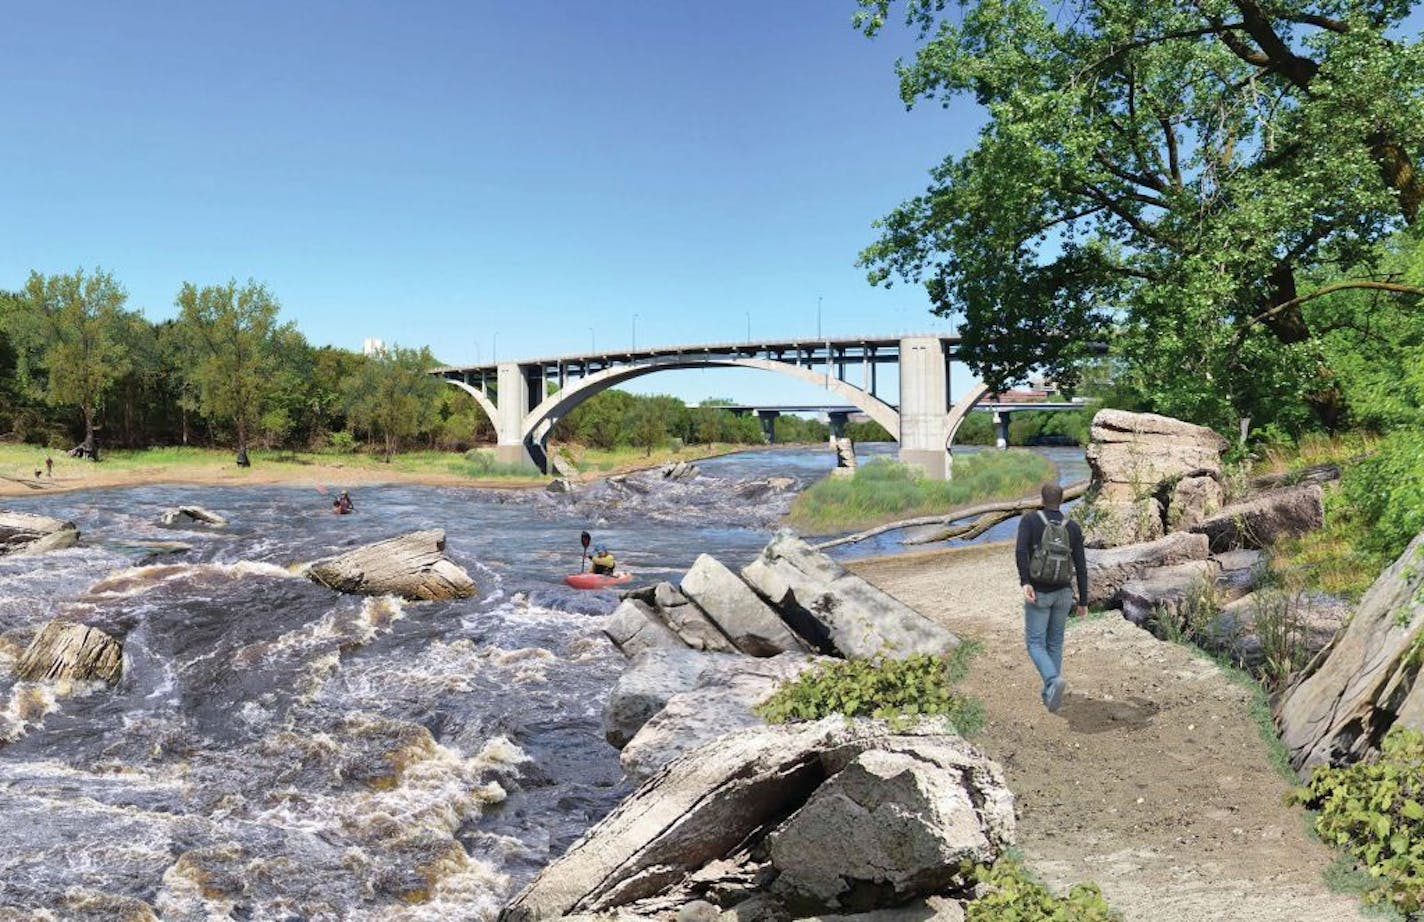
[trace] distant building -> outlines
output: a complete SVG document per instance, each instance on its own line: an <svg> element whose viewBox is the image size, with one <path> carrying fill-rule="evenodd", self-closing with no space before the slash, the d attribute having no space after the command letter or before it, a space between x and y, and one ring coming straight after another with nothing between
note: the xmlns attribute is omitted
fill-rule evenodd
<svg viewBox="0 0 1424 922"><path fill-rule="evenodd" d="M386 349L386 345L381 338L368 337L363 340L362 351L364 356L371 356L383 353Z"/></svg>

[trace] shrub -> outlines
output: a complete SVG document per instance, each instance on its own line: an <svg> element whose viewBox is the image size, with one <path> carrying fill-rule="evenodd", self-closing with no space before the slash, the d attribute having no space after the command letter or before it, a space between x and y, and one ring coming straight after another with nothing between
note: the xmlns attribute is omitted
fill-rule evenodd
<svg viewBox="0 0 1424 922"><path fill-rule="evenodd" d="M1364 549L1387 561L1397 557L1407 545L1424 527L1424 429L1404 428L1392 432L1377 444L1375 453L1344 472L1341 481L1343 497L1359 520L1369 524L1361 542Z"/></svg>
<svg viewBox="0 0 1424 922"><path fill-rule="evenodd" d="M1365 898L1372 902L1387 902L1406 914L1424 910L1424 733L1396 725L1383 740L1380 758L1373 763L1317 768L1307 784L1292 794L1295 801L1320 810L1314 827L1323 840L1348 852L1360 865L1374 883Z"/></svg>
<svg viewBox="0 0 1424 922"><path fill-rule="evenodd" d="M1111 922L1120 918L1109 906L1099 887L1094 883L1080 883L1073 886L1065 897L1055 897L1048 888L1034 881L1019 863L1010 858L1002 858L992 867L979 866L968 872L977 880L983 894L966 905L965 922Z"/></svg>
<svg viewBox="0 0 1424 922"><path fill-rule="evenodd" d="M837 661L812 668L782 687L756 710L770 723L813 721L837 713L848 717L867 716L901 723L923 716L946 716L961 734L972 734L982 728L984 716L981 702L955 694L952 687L967 674L969 662L981 647L974 642L963 642L946 657L918 654L899 660L881 656L868 660Z"/></svg>
<svg viewBox="0 0 1424 922"><path fill-rule="evenodd" d="M330 449L336 452L346 454L353 453L356 449L356 441L351 432L343 430L330 433L329 443Z"/></svg>

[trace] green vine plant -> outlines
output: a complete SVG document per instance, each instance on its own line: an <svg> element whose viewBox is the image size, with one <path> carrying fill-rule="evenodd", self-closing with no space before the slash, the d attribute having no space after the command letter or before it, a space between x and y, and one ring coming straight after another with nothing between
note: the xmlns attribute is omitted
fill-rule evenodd
<svg viewBox="0 0 1424 922"><path fill-rule="evenodd" d="M1314 828L1324 841L1345 851L1357 862L1373 883L1364 895L1368 902L1386 903L1410 917L1424 911L1424 733L1397 725L1383 738L1379 760L1339 767L1318 767L1307 784L1293 792L1291 799L1319 811Z"/></svg>
<svg viewBox="0 0 1424 922"><path fill-rule="evenodd" d="M982 730L985 718L982 702L956 693L953 687L967 675L970 661L981 649L980 643L965 641L944 657L918 653L899 660L881 656L866 660L835 661L811 668L792 681L785 684L755 710L770 723L813 721L835 714L883 719L900 728L926 716L946 717L963 736Z"/></svg>
<svg viewBox="0 0 1424 922"><path fill-rule="evenodd" d="M992 868L981 865L965 871L965 876L976 881L979 895L965 906L965 922L1114 922L1121 918L1109 905L1096 883L1081 883L1074 885L1065 897L1057 897L1045 886L1035 881L1021 864L1009 857L1003 857Z"/></svg>

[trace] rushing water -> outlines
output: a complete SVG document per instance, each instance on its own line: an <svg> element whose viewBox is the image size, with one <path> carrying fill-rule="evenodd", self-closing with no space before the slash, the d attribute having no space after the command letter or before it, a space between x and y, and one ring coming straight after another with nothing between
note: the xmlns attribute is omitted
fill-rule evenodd
<svg viewBox="0 0 1424 922"><path fill-rule="evenodd" d="M803 484L830 468L829 452L774 450L702 462L704 476L685 484L663 483L654 472L599 485L570 498L542 492L392 486L358 490L356 516L336 517L317 488L152 486L9 500L4 507L76 521L83 547L0 562L0 918L141 919L146 906L165 919L477 919L489 917L509 894L626 794L615 751L601 740L600 705L624 663L599 630L615 596L567 590L558 579L580 565L579 530L589 529L644 579L675 578L702 552L739 564L761 548L792 492L764 478L783 475ZM444 527L448 553L472 573L481 590L473 600L418 604L337 595L290 572L289 565L414 529ZM63 689L15 680L13 665L35 627L60 615L104 628L125 641L125 670L120 685ZM230 518L227 529L155 525L164 507L201 504ZM1081 476L1081 453L1051 449L1066 481ZM177 541L189 550L156 557L152 543ZM894 550L893 539L848 554Z"/></svg>

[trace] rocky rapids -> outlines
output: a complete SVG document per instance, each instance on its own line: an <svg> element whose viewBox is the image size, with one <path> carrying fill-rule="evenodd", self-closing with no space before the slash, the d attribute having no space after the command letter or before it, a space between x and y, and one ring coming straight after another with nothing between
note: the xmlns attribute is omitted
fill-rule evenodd
<svg viewBox="0 0 1424 922"><path fill-rule="evenodd" d="M75 522L83 537L75 548L0 557L0 851L0 919L439 919L492 917L513 892L613 807L630 790L600 726L602 702L626 664L601 631L615 595L566 589L560 576L580 568L579 531L589 529L645 581L676 576L704 550L744 559L754 554L798 487L831 465L831 458L807 452L752 455L704 463L698 476L669 481L653 470L569 493L372 486L356 491L356 515L330 515L330 488L135 488L17 499L4 507ZM448 552L477 582L475 597L438 603L338 594L297 574L292 565L421 528L444 528ZM55 617L91 624L122 640L125 666L118 684L20 681L16 665L38 628ZM163 511L184 504L205 506L228 519L220 526L181 517L164 526Z"/></svg>

